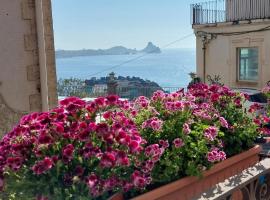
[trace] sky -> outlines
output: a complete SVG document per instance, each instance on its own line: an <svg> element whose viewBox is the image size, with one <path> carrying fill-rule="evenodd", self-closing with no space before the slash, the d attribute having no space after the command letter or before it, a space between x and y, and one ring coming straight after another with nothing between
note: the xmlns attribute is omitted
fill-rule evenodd
<svg viewBox="0 0 270 200"><path fill-rule="evenodd" d="M201 0L52 0L55 38L55 45L56 49L74 50L81 49L104 49L119 45L127 47L140 49L144 48L149 41L153 42L157 46L162 47L182 37L193 33L190 22L190 4ZM195 37L191 36L168 47L169 48L195 48Z"/></svg>

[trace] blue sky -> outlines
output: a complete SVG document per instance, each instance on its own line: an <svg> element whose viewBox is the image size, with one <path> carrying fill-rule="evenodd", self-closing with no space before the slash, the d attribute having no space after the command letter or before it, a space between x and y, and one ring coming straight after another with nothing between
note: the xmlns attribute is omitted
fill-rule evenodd
<svg viewBox="0 0 270 200"><path fill-rule="evenodd" d="M109 48L113 46L122 45L129 48L134 48L141 49L145 47L148 41L152 41L155 44L161 47L188 34L192 33L190 22L190 4L199 1L193 0L52 0L56 49L80 49L84 48L88 49ZM193 36L185 40L175 44L168 48L195 48L195 38Z"/></svg>

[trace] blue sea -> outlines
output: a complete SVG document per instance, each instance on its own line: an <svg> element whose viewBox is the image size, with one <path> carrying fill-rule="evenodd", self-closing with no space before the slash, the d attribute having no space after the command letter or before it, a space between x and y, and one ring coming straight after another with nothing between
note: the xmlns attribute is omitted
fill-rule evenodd
<svg viewBox="0 0 270 200"><path fill-rule="evenodd" d="M63 78L68 78L72 77L74 78L89 79L92 77L102 77L106 76L112 71L116 73L116 76L134 76L156 82L163 87L186 87L190 81L188 73L196 71L195 58L195 50L187 49L168 49L163 51L159 54L148 54L138 59L136 59L139 55L114 55L100 56L78 57L57 59L57 73L58 79ZM134 59L134 60L119 67L105 71L104 70L131 60ZM102 73L96 74L96 73L103 71Z"/></svg>

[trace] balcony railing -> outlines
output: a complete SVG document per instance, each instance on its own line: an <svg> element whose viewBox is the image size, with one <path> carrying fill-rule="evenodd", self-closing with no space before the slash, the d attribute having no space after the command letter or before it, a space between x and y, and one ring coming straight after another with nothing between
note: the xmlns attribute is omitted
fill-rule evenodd
<svg viewBox="0 0 270 200"><path fill-rule="evenodd" d="M215 0L201 3L191 4L191 19L193 25L202 24L207 24L223 22L235 22L245 20L263 19L270 18L270 0Z"/></svg>
<svg viewBox="0 0 270 200"><path fill-rule="evenodd" d="M81 85L76 85L72 84L74 85L67 85L64 87L58 88L58 96L62 97L75 96L83 98L86 97L91 98L95 98L101 96L107 96L108 94L108 90L107 86L97 87L99 88L94 88L89 86ZM151 97L154 92L158 90L162 90L166 93L172 93L180 90L184 88L185 87L130 87L126 86L128 87L116 87L115 90L115 94L122 98L133 100L133 99L138 97L141 96Z"/></svg>

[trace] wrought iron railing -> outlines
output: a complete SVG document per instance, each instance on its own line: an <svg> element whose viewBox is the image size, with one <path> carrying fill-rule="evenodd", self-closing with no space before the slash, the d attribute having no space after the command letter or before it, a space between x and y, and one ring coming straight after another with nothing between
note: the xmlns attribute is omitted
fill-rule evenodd
<svg viewBox="0 0 270 200"><path fill-rule="evenodd" d="M191 22L193 25L202 24L207 24L223 22L235 22L243 20L247 20L260 19L270 18L270 0L215 0L206 2L193 4L191 6Z"/></svg>
<svg viewBox="0 0 270 200"><path fill-rule="evenodd" d="M105 86L95 87L83 85L85 86L70 85L70 86L65 85L65 87L61 87L61 90L58 90L58 96L60 97L77 96L82 98L87 97L91 98L95 98L100 96L104 96L108 95L108 91L107 86ZM142 96L151 97L154 92L158 90L162 90L167 93L170 93L175 92L182 89L182 87L130 87L126 86L128 87L117 87L115 90L116 95L117 95L122 98L131 99L131 100L139 96Z"/></svg>
<svg viewBox="0 0 270 200"><path fill-rule="evenodd" d="M225 0L213 0L215 1L211 1L193 4L191 6L191 14L192 24L207 24L211 23L224 22L226 19Z"/></svg>
<svg viewBox="0 0 270 200"><path fill-rule="evenodd" d="M270 159L268 158L258 163L254 166L249 168L246 170L239 172L239 174L228 179L223 182L218 184L209 190L203 193L200 197L196 198L198 200L212 199L215 200L231 200L235 199L248 200L270 200Z"/></svg>
<svg viewBox="0 0 270 200"><path fill-rule="evenodd" d="M141 87L117 87L117 95L121 97L122 98L133 99L139 96L142 96L151 97L154 92L158 90L162 90L167 93L170 93L175 92L183 88L177 87Z"/></svg>

